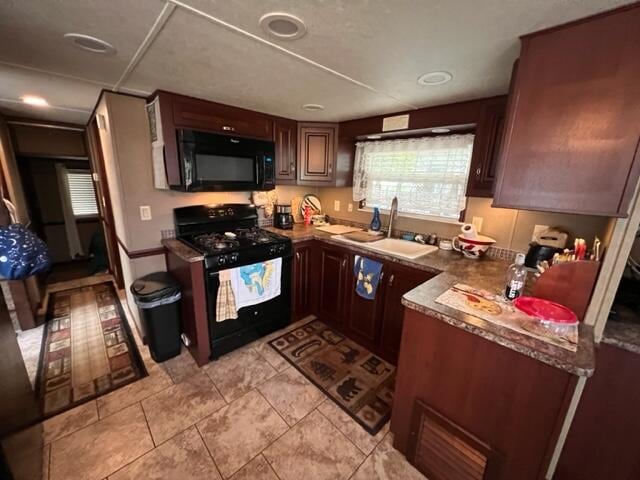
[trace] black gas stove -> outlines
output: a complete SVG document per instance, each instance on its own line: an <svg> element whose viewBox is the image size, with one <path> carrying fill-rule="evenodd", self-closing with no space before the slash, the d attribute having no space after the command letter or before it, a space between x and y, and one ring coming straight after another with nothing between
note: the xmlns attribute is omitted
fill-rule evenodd
<svg viewBox="0 0 640 480"><path fill-rule="evenodd" d="M286 237L257 227L258 218L255 206L242 204L220 204L216 205L193 206L174 209L174 215L177 238L186 244L205 255L205 267L209 270L218 270L250 264L274 258L291 256L291 240Z"/></svg>
<svg viewBox="0 0 640 480"><path fill-rule="evenodd" d="M213 205L190 206L174 209L174 218L177 238L181 241L204 255L207 310L212 359L257 339L289 324L291 315L291 263L292 249L291 240L284 236L259 228L256 206L241 204L217 204ZM282 260L280 284L280 295L260 303L242 308L237 311L238 318L221 321L216 321L218 291L220 287L220 271L237 268L279 258Z"/></svg>

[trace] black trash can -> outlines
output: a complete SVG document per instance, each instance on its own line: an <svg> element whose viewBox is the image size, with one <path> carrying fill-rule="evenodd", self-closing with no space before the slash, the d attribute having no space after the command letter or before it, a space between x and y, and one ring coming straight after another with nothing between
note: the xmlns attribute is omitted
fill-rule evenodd
<svg viewBox="0 0 640 480"><path fill-rule="evenodd" d="M157 362L162 362L180 354L181 345L180 308L181 286L168 272L156 272L144 276L135 281L131 286L131 291L142 314L145 327L147 341L152 358Z"/></svg>

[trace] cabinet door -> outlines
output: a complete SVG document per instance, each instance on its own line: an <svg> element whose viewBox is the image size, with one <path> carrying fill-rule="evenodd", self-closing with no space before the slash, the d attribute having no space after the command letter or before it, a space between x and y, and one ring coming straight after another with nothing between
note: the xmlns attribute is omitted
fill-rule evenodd
<svg viewBox="0 0 640 480"><path fill-rule="evenodd" d="M640 66L637 49L640 44L640 4L557 28L524 37L513 94L508 108L504 142L500 155L500 165L494 197L494 206L560 212L615 216L626 216L631 196L637 184L640 162L638 126L640 122Z"/></svg>
<svg viewBox="0 0 640 480"><path fill-rule="evenodd" d="M353 270L355 255L350 255L348 263L348 267L350 271L348 277L347 306L345 320L345 326L350 337L369 349L375 352L380 334L380 323L382 306L384 302L384 285L387 266L383 266L379 283L374 299L366 299L360 296L356 291L357 277Z"/></svg>
<svg viewBox="0 0 640 480"><path fill-rule="evenodd" d="M176 126L217 132L225 134L251 137L272 140L273 136L273 122L270 117L260 113L235 107L183 96L173 95L173 118Z"/></svg>
<svg viewBox="0 0 640 480"><path fill-rule="evenodd" d="M337 124L316 124L300 123L298 129L298 180L307 185L316 184L327 184L333 182L334 178L334 167L336 151L336 140Z"/></svg>
<svg viewBox="0 0 640 480"><path fill-rule="evenodd" d="M280 184L288 184L295 183L296 179L297 125L296 121L291 121L284 119L277 119L274 125L274 134L276 157L276 182Z"/></svg>
<svg viewBox="0 0 640 480"><path fill-rule="evenodd" d="M383 308L381 332L378 351L384 359L394 364L397 363L402 334L404 311L404 307L401 303L402 296L406 293L434 276L434 274L427 272L404 267L397 265L389 265L386 275L385 284L384 306Z"/></svg>
<svg viewBox="0 0 640 480"><path fill-rule="evenodd" d="M345 290L347 283L348 266L349 254L342 250L328 247L321 247L319 262L319 285L318 312L320 319L337 327L341 330L344 330L344 316Z"/></svg>
<svg viewBox="0 0 640 480"><path fill-rule="evenodd" d="M477 127L472 156L469 179L467 189L467 196L482 197L492 197L496 171L496 166L504 131L507 97L498 97L485 105Z"/></svg>
<svg viewBox="0 0 640 480"><path fill-rule="evenodd" d="M315 310L315 287L313 279L316 272L313 266L313 244L310 242L294 245L293 278L292 286L293 292L293 322L312 314Z"/></svg>

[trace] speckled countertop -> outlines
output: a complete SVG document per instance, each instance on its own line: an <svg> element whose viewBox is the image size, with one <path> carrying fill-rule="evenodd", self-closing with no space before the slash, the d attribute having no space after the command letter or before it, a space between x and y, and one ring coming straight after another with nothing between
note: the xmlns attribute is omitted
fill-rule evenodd
<svg viewBox="0 0 640 480"><path fill-rule="evenodd" d="M166 248L178 256L178 257L187 262L198 262L204 260L204 256L199 252L193 249L182 242L176 239L165 239L160 243Z"/></svg>
<svg viewBox="0 0 640 480"><path fill-rule="evenodd" d="M601 341L604 343L618 347L634 353L640 354L640 323L633 323L635 322L609 320L605 327Z"/></svg>
<svg viewBox="0 0 640 480"><path fill-rule="evenodd" d="M464 330L560 369L579 376L591 376L595 368L595 357L592 326L580 325L579 343L577 352L572 352L475 317L435 302L436 298L454 284L458 282L497 293L502 290L508 262L485 258L479 261L469 260L454 252L438 251L413 260L409 260L370 251L363 247L332 239L331 235L313 228L296 225L293 230L268 229L289 237L295 243L315 239L334 244L358 253L368 252L370 256L433 272L436 276L404 295L403 304L407 307L437 318L453 326Z"/></svg>

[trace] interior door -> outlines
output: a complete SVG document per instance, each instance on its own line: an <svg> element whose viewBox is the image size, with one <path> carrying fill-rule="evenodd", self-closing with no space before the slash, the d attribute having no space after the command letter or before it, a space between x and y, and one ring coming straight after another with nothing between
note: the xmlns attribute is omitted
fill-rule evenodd
<svg viewBox="0 0 640 480"><path fill-rule="evenodd" d="M98 129L97 120L94 118L90 123L87 130L87 142L90 161L99 213L100 224L104 234L108 254L109 270L113 276L119 289L124 288L124 284L121 267L119 251L117 243L117 237L115 231L112 208L107 181L105 164Z"/></svg>

